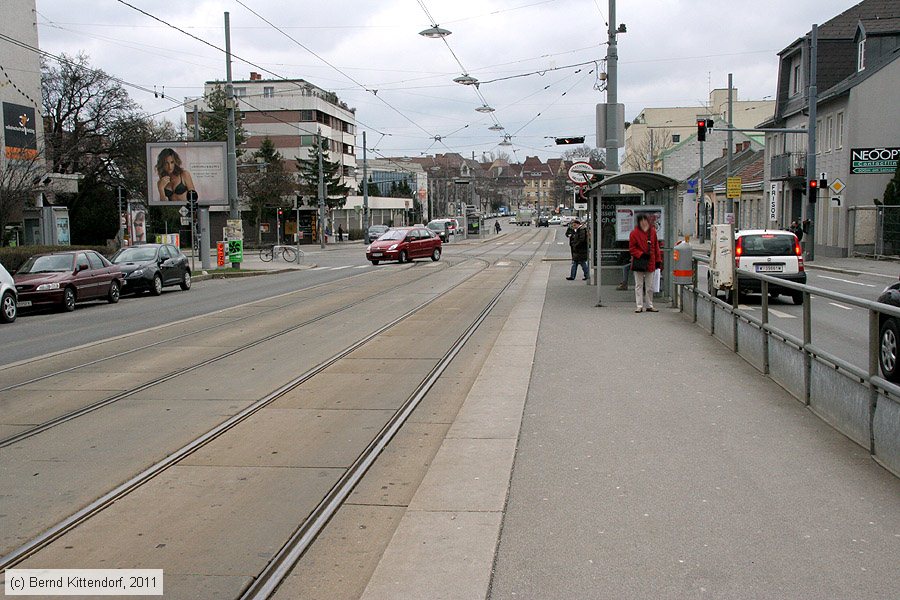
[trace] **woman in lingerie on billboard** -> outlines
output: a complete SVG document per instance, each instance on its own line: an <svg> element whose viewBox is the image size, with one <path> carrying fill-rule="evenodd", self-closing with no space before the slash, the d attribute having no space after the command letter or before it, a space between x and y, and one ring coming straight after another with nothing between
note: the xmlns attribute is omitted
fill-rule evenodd
<svg viewBox="0 0 900 600"><path fill-rule="evenodd" d="M182 162L177 152L170 148L166 148L161 151L157 158L156 169L159 179L157 184L160 202L185 202L187 198L187 191L195 189L191 174L186 170L182 168Z"/></svg>

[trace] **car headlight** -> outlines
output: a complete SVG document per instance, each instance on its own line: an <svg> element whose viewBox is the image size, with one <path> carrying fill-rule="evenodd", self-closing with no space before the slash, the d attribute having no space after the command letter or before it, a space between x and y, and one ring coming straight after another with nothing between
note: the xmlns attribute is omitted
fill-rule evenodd
<svg viewBox="0 0 900 600"><path fill-rule="evenodd" d="M393 244L387 249L390 251L395 250L398 246L398 244Z"/></svg>
<svg viewBox="0 0 900 600"><path fill-rule="evenodd" d="M366 248L366 252L371 252L372 248L371 245Z"/></svg>
<svg viewBox="0 0 900 600"><path fill-rule="evenodd" d="M144 272L144 270L143 268L133 271L130 275L130 276L137 277L141 276Z"/></svg>
<svg viewBox="0 0 900 600"><path fill-rule="evenodd" d="M60 289L60 285L57 281L56 283L48 283L39 285L36 289L38 291L46 291Z"/></svg>

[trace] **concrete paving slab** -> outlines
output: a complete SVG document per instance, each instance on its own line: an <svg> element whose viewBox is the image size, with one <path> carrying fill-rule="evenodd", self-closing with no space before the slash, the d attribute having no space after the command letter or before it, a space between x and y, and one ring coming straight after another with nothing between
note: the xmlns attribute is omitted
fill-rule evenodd
<svg viewBox="0 0 900 600"><path fill-rule="evenodd" d="M24 386L16 389L23 390L54 390L58 391L75 390L120 391L131 388L134 382L148 379L146 373L122 372L109 373L77 371L53 376Z"/></svg>
<svg viewBox="0 0 900 600"><path fill-rule="evenodd" d="M214 440L182 462L187 465L197 465L311 467L349 467L394 412L386 410L319 410L266 408L248 418L229 431L227 435Z"/></svg>
<svg viewBox="0 0 900 600"><path fill-rule="evenodd" d="M138 373L149 373L155 377L173 372L186 366L207 360L226 351L218 346L207 346L191 345L191 337L175 342L170 346L158 346L120 357L110 359L84 368L92 372L103 372L108 373L124 371Z"/></svg>
<svg viewBox="0 0 900 600"><path fill-rule="evenodd" d="M407 421L409 423L442 423L449 424L453 422L465 398L475 379L475 375L471 374L465 377L450 377L442 376L439 380L438 385L431 389Z"/></svg>
<svg viewBox="0 0 900 600"><path fill-rule="evenodd" d="M424 377L433 367L435 362L433 359L423 358L408 359L402 358L393 359L383 358L356 358L355 353L350 355L339 363L334 365L329 369L333 373L363 373L384 374L401 373L418 374Z"/></svg>
<svg viewBox="0 0 900 600"><path fill-rule="evenodd" d="M377 410L396 409L407 399L409 392L419 384L425 375L415 373L410 374L402 373L337 373L326 370L301 386L284 395L272 404L271 408L298 408L344 410L371 409Z"/></svg>
<svg viewBox="0 0 900 600"><path fill-rule="evenodd" d="M52 435L32 437L0 451L0 479L3 483L2 508L0 515L0 554L10 550L66 517L146 467L243 408L248 403L233 401L186 401L170 404L155 400L128 400L54 428Z"/></svg>
<svg viewBox="0 0 900 600"><path fill-rule="evenodd" d="M407 511L361 597L365 600L470 600L483 597L489 583L493 555L502 516L500 512L441 512Z"/></svg>
<svg viewBox="0 0 900 600"><path fill-rule="evenodd" d="M473 388L458 414L447 434L447 438L500 439L517 440L528 386L524 386L524 390L514 390L507 393L479 393Z"/></svg>
<svg viewBox="0 0 900 600"><path fill-rule="evenodd" d="M28 430L33 427L30 425L14 425L4 424L0 423L0 439L4 439Z"/></svg>
<svg viewBox="0 0 900 600"><path fill-rule="evenodd" d="M0 393L0 423L14 425L36 425L115 394L115 391L69 390L33 390L17 389Z"/></svg>
<svg viewBox="0 0 900 600"><path fill-rule="evenodd" d="M448 428L447 424L406 423L395 436L370 469L354 489L346 502L353 504L407 506L418 488L435 455L440 447Z"/></svg>
<svg viewBox="0 0 900 600"><path fill-rule="evenodd" d="M515 449L515 440L479 439L445 439L410 504L410 510L425 511L503 511Z"/></svg>
<svg viewBox="0 0 900 600"><path fill-rule="evenodd" d="M96 568L163 568L166 574L225 576L235 578L222 582L232 585L241 581L240 576L255 576L336 481L342 471L334 469L175 466L25 561L21 568L47 568L67 565ZM180 591L167 584L167 597L181 598ZM240 590L235 587L217 598L235 598Z"/></svg>
<svg viewBox="0 0 900 600"><path fill-rule="evenodd" d="M284 581L274 596L274 600L358 600L362 594L405 509L397 506L365 506L345 504L330 522L316 542L299 561L288 578Z"/></svg>

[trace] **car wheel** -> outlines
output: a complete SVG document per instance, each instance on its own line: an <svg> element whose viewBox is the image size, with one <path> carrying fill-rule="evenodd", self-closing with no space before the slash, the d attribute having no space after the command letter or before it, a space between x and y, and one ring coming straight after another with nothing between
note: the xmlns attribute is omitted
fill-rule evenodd
<svg viewBox="0 0 900 600"><path fill-rule="evenodd" d="M116 280L112 280L111 284L107 299L109 303L114 304L118 302L120 298L120 283Z"/></svg>
<svg viewBox="0 0 900 600"><path fill-rule="evenodd" d="M183 291L187 291L190 290L192 283L192 276L189 271L185 271L180 286Z"/></svg>
<svg viewBox="0 0 900 600"><path fill-rule="evenodd" d="M12 292L5 293L0 301L0 322L6 323L10 323L14 322L17 316L17 302Z"/></svg>
<svg viewBox="0 0 900 600"><path fill-rule="evenodd" d="M399 257L399 263L406 263L408 260L408 255L407 251L404 250L400 252Z"/></svg>
<svg viewBox="0 0 900 600"><path fill-rule="evenodd" d="M880 331L879 360L881 369L885 378L894 382L900 381L900 361L898 361L898 342L900 342L900 329L897 322L894 318L889 318L883 324Z"/></svg>
<svg viewBox="0 0 900 600"><path fill-rule="evenodd" d="M432 253L431 258L432 261L436 262L440 260L441 255L441 251L439 248L435 248Z"/></svg>
<svg viewBox="0 0 900 600"><path fill-rule="evenodd" d="M161 295L163 288L163 284L161 276L159 274L155 274L150 289L150 293L155 296Z"/></svg>
<svg viewBox="0 0 900 600"><path fill-rule="evenodd" d="M801 292L792 292L791 296L792 300L795 305L802 305L803 301L803 293Z"/></svg>
<svg viewBox="0 0 900 600"><path fill-rule="evenodd" d="M75 310L76 298L76 294L74 288L68 287L64 289L62 309L63 307L63 311L70 312Z"/></svg>
<svg viewBox="0 0 900 600"><path fill-rule="evenodd" d="M371 260L372 265L376 266L380 263L379 262L378 260Z"/></svg>

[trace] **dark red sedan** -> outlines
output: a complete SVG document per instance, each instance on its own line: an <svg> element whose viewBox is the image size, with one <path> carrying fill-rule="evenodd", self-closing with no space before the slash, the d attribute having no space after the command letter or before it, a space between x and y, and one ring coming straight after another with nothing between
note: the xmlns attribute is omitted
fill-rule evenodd
<svg viewBox="0 0 900 600"><path fill-rule="evenodd" d="M412 227L392 228L385 233L366 248L366 258L376 266L381 261L397 261L404 263L419 258L429 258L433 261L440 260L442 245L441 239L423 225L417 225Z"/></svg>
<svg viewBox="0 0 900 600"><path fill-rule="evenodd" d="M77 302L104 299L111 303L118 302L124 278L123 273L118 268L97 252L88 250L61 252L31 256L14 275L15 286L18 293L18 308L55 306L67 311L73 311Z"/></svg>

